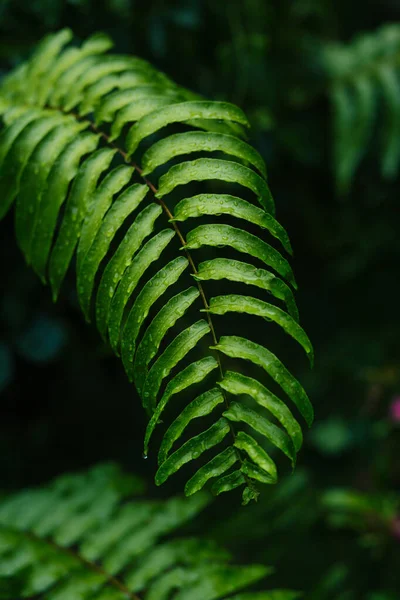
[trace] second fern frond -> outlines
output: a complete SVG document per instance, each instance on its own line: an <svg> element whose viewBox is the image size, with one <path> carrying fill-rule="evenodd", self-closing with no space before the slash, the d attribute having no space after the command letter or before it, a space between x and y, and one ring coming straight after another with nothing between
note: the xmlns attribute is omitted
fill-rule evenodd
<svg viewBox="0 0 400 600"><path fill-rule="evenodd" d="M271 569L261 564L233 565L230 554L211 540L198 537L179 536L176 531L195 519L210 501L209 495L202 494L190 499L173 497L166 501L152 500L143 497L143 484L138 478L126 474L115 464L100 464L83 473L66 474L39 488L23 490L0 498L0 597L4 600L40 599L55 600L223 600L228 597L232 600L295 600L300 594L290 590L251 591L252 587L271 573Z"/></svg>

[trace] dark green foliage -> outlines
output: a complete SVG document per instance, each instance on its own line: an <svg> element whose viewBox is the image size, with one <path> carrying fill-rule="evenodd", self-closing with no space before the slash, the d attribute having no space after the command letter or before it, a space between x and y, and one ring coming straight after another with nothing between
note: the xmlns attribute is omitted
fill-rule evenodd
<svg viewBox="0 0 400 600"><path fill-rule="evenodd" d="M344 0L186 0L139 2L132 0L7 0L0 3L0 79L27 58L44 34L69 26L81 41L97 30L106 31L116 43L116 52L141 56L178 82L208 98L239 104L250 120L249 140L267 163L268 180L276 200L278 218L289 234L294 250L294 269L300 292L296 297L303 325L315 346L316 364L312 373L297 346L272 322L267 340L257 339L282 359L310 393L318 417L310 432L305 432L303 447L293 476L279 467L280 485L264 487L258 503L242 509L239 489L198 516L195 530L228 546L240 563L262 563L276 567L268 586L301 589L308 600L398 600L400 585L398 518L400 435L392 410L400 390L399 348L400 246L399 176L381 177L388 113L377 77L372 78L376 99L372 133L349 185L345 203L339 198L334 159L335 134L331 87L333 81L326 67L325 50L355 51L355 40L371 36L377 45L382 27L398 27L400 16L398 0L369 3ZM35 485L65 471L74 471L111 457L147 479L152 495L173 495L182 489L191 469L190 463L157 490L152 483L159 437L151 447L148 460L141 460L145 413L138 408L140 401L110 349L101 341L95 328L85 326L76 297L73 270L68 273L58 302L52 305L49 290L24 263L14 239L14 210L0 224L0 336L1 342L0 375L5 377L0 400L0 479L4 487L13 489ZM373 510L360 514L322 504L330 490L339 489L375 503ZM205 182L190 186L190 197L228 194L237 198L241 195ZM226 313L226 317L214 314L218 334L239 334L227 328L239 323L239 313ZM253 339L264 330L259 317L249 315L239 335ZM225 278L204 283L216 298L236 293ZM244 286L241 292L268 302L263 287ZM209 245L201 270L207 275L207 264L222 253ZM286 456L277 449L274 457L290 470ZM178 256L171 244L164 252L169 261ZM55 344L60 326L63 332L63 346ZM227 214L218 218L233 226L234 219ZM332 527L337 515L344 517L341 527ZM177 221L184 230L196 220ZM194 435L201 419L191 421ZM217 217L209 215L205 222L217 222ZM240 271L231 269L232 276L243 276ZM381 510L390 501L391 511ZM256 235L256 223L248 229ZM180 398L174 395L170 407Z"/></svg>
<svg viewBox="0 0 400 600"><path fill-rule="evenodd" d="M76 599L87 600L222 600L228 596L232 600L293 600L300 596L295 592L280 590L246 592L271 573L271 569L260 565L234 565L228 552L205 538L177 537L176 530L191 522L210 501L208 496L200 494L191 499L175 497L165 501L151 501L143 497L143 484L138 478L124 473L114 464L102 464L84 473L63 475L46 486L9 495L0 500L0 597L5 600L12 600L35 597L49 600Z"/></svg>
<svg viewBox="0 0 400 600"><path fill-rule="evenodd" d="M375 550L381 546L387 544L387 532L391 533L397 538L400 534L398 515L400 508L400 501L397 494L368 494L348 489L339 489L331 489L323 495L322 504L327 514L328 523L333 527L352 529L360 533L362 544Z"/></svg>
<svg viewBox="0 0 400 600"><path fill-rule="evenodd" d="M217 337L213 315L240 313L261 317L261 324L270 320L300 344L313 362L313 347L298 321L298 312L291 289L298 288L288 260L268 242L275 240L291 253L288 235L276 220L274 203L265 177L266 171L262 157L243 139L248 122L243 112L232 103L207 101L175 84L143 60L131 56L106 54L112 43L106 35L95 34L79 47L68 45L73 34L67 29L44 38L32 58L6 77L0 90L0 110L4 126L0 141L0 216L4 216L15 201L16 238L25 258L44 282L48 282L56 299L76 249L77 297L88 322L95 314L98 330L121 359L130 380L134 382L150 419L145 435L144 452L147 456L151 436L175 397L174 419L164 434L155 482L159 485L182 467L211 449L212 454L185 486L187 496L199 491L211 478L218 478L212 488L216 495L244 485L243 504L259 496L255 483L275 483L278 475L274 459L260 444L263 438L286 455L294 465L302 443L302 431L286 404L258 380L264 370L296 407L308 425L313 421L313 409L303 387L272 352L262 344L239 335ZM238 293L208 299L203 282L220 279L264 289L284 305L279 307L255 297ZM235 192L241 195L206 193L185 197L194 181ZM198 264L198 249L221 248L222 257ZM206 423L195 435L191 432L178 450L172 447L194 420ZM261 369L254 377L243 376L244 360ZM183 132L163 135L166 127L183 125ZM237 359L226 372L224 357ZM179 408L183 392L190 396L183 409ZM237 401L243 396L253 399L253 406ZM180 229L187 220L195 226ZM176 256L165 259L167 250ZM210 215L215 222L203 222ZM138 174L143 183L133 181ZM188 355L196 360L185 362Z"/></svg>
<svg viewBox="0 0 400 600"><path fill-rule="evenodd" d="M324 61L331 84L330 92L334 113L334 155L337 184L340 191L347 191L361 160L370 146L374 146L381 156L381 167L383 176L393 179L398 171L400 159L400 72L399 68L400 52L400 28L398 24L389 24L375 32L359 34L353 42L346 45L333 44L325 46Z"/></svg>

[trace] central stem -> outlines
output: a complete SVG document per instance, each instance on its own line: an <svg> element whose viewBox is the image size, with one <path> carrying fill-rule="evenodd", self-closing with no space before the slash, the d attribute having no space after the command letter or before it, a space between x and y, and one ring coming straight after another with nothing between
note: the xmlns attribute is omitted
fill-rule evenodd
<svg viewBox="0 0 400 600"><path fill-rule="evenodd" d="M133 167L153 193L157 202L162 208L167 216L181 243L191 268L193 274L197 275L198 272L195 264L190 252L186 249L187 244L185 239L177 224L173 219L173 215L165 202L161 199L156 197L158 190L150 180L143 175L143 171L139 165L127 158L127 153L110 141L109 136L100 130L91 122L91 129L98 134L123 157L125 161ZM209 309L209 305L202 285L200 281L196 280L197 286L205 308L206 310L207 319L214 345L218 345L218 341L214 326ZM224 375L220 358L218 351L217 352L217 358L221 375L222 378Z"/></svg>
<svg viewBox="0 0 400 600"><path fill-rule="evenodd" d="M154 184L145 176L143 175L143 171L138 164L128 159L127 153L112 142L110 140L108 135L99 129L91 121L90 127L105 140L107 144L114 148L124 159L124 161L132 166L153 193L157 202L163 209L176 233L183 248L194 276L198 273L195 263L190 253L186 247L186 241L177 223L173 219L173 215L165 202L161 199L156 197L158 191ZM205 309L210 330L213 341L215 347L218 343L215 329L209 309L209 304L203 287L200 281L196 279L197 286ZM215 353L221 378L225 377L220 354L218 350L215 350ZM234 441L236 440L236 436L233 424L228 420L230 431ZM230 405L225 391L221 389L226 408L229 409ZM249 480L248 476L243 473L247 484L250 488L254 488L253 482ZM243 464L243 459L239 450L235 448L240 463Z"/></svg>

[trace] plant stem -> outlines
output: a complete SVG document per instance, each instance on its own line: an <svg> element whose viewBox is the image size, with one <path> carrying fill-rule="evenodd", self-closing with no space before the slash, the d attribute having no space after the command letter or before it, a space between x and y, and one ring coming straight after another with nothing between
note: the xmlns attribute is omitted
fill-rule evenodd
<svg viewBox="0 0 400 600"><path fill-rule="evenodd" d="M124 161L132 166L150 189L154 195L155 199L160 205L164 211L172 225L176 233L183 248L190 265L193 275L198 273L195 263L190 253L186 247L187 243L177 223L173 220L173 215L165 202L161 199L156 197L158 190L154 185L147 177L143 175L143 171L139 165L127 158L127 153L111 141L106 133L97 128L95 124L90 121L90 127L105 140L107 144L114 148L124 159ZM215 329L209 309L209 304L203 287L200 281L196 280L197 285L206 313L211 335L213 340L213 345L218 345L218 340ZM221 378L225 377L220 354L217 349L215 352ZM226 409L229 409L230 404L225 391L221 389L224 399ZM228 422L233 439L235 442L236 436L233 424L229 420ZM254 485L244 473L245 480L249 487L254 488ZM239 450L235 448L236 453L241 464L243 463L243 459Z"/></svg>
<svg viewBox="0 0 400 600"><path fill-rule="evenodd" d="M190 265L193 274L196 275L198 272L194 261L190 253L186 247L187 244L185 239L176 222L171 219L173 219L173 215L166 204L162 199L156 198L158 191L152 182L148 178L143 175L143 171L140 166L136 163L127 159L127 153L110 141L108 136L91 123L91 129L98 134L123 157L125 161L133 167L153 193L157 202L159 203L170 221L176 233L183 248ZM209 309L209 305L201 282L197 280L196 282L205 308L207 312L206 313L214 345L218 345L218 341L214 326ZM218 351L217 354L221 377L224 375Z"/></svg>
<svg viewBox="0 0 400 600"><path fill-rule="evenodd" d="M85 558L73 550L59 545L50 538L42 538L31 532L17 530L20 535L28 538L36 542L45 543L55 549L60 553L65 554L74 558L90 570L99 574L105 577L106 581L105 583L111 586L125 594L129 600L142 600L138 595L131 591L130 591L128 587L113 575L109 574L99 565ZM10 530L15 533L15 529Z"/></svg>

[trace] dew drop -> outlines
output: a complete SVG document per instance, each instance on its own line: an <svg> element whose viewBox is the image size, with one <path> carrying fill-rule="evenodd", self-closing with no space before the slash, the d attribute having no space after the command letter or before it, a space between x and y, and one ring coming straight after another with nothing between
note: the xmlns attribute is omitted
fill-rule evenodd
<svg viewBox="0 0 400 600"><path fill-rule="evenodd" d="M147 460L148 456L145 452L144 454L143 452L142 457L144 460Z"/></svg>

